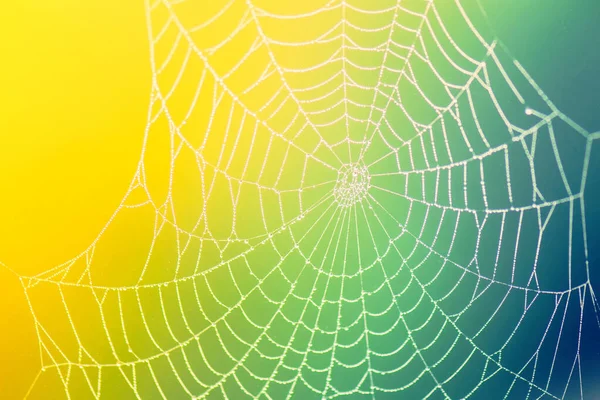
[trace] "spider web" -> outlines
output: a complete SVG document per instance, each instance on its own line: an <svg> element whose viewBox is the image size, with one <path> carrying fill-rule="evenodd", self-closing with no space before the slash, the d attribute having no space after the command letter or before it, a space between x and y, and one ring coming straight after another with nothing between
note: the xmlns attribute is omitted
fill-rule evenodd
<svg viewBox="0 0 600 400"><path fill-rule="evenodd" d="M564 398L570 391L583 398L580 337L585 305L597 312L596 298L590 284L584 194L592 144L600 135L589 133L557 109L517 61L498 42L477 31L460 2L336 0L315 5L243 0L211 2L184 0L147 3L153 87L142 154L135 177L119 208L89 248L77 257L42 274L22 280L35 322L43 367L38 378L51 374L60 380L68 399L85 393L94 398L364 398Z"/></svg>

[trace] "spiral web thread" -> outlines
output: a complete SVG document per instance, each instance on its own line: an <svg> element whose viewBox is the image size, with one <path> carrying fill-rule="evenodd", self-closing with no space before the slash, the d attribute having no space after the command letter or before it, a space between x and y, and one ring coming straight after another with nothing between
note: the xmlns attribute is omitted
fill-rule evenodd
<svg viewBox="0 0 600 400"><path fill-rule="evenodd" d="M37 330L43 368L37 378L54 373L71 399L83 390L95 398L109 398L112 386L125 398L394 398L399 394L407 398L564 398L570 390L583 397L579 338L586 304L597 314L596 298L590 284L584 194L592 144L600 135L587 132L556 108L518 62L476 30L460 2L336 0L286 13L276 4L237 0L206 3L188 0L147 3L153 86L142 156L132 184L112 218L85 253L38 276L22 278ZM135 235L112 236L115 225ZM103 242L117 243L122 250L116 252Z"/></svg>

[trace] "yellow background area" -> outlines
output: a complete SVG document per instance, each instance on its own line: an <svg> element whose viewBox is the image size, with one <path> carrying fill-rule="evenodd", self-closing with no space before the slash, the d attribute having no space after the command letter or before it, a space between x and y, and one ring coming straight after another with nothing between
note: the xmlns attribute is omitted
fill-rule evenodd
<svg viewBox="0 0 600 400"><path fill-rule="evenodd" d="M149 47L143 1L104 0L97 2L74 0L22 0L5 2L0 7L0 89L0 262L5 265L0 270L0 398L23 398L41 367L34 326L18 276L34 275L67 260L84 250L96 236L118 205L132 177L140 155L150 93L151 75L148 51ZM47 393L56 393L51 387Z"/></svg>

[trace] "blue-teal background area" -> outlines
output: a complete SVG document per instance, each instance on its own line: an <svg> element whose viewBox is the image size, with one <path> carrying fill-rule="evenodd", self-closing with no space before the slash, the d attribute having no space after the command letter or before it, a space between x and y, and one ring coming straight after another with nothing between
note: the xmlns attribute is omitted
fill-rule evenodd
<svg viewBox="0 0 600 400"><path fill-rule="evenodd" d="M487 21L505 47L526 69L558 108L590 132L600 132L600 2L593 0L567 1L555 0L536 0L532 1L512 0L480 0L479 5L487 15ZM592 148L585 194L586 217L589 249L590 277L596 292L600 286L600 144L596 141ZM600 398L600 332L592 307L592 303L588 296L584 316L581 357L585 398ZM572 390L567 398L578 398L579 394ZM564 164L581 160L563 159Z"/></svg>

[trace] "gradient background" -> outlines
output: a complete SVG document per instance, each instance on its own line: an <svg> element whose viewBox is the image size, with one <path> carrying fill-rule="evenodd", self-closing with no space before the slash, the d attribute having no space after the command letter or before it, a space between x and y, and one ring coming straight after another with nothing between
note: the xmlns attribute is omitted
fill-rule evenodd
<svg viewBox="0 0 600 400"><path fill-rule="evenodd" d="M142 2L103 1L86 4L73 0L42 2L29 0L4 4L0 13L3 94L0 127L0 260L5 266L0 268L0 393L2 398L23 398L41 369L38 341L29 304L33 304L37 314L71 358L82 357L61 307L62 298L54 285L30 290L28 303L19 277L41 274L81 253L94 240L118 206L130 184L142 152L152 78L145 10ZM465 7L481 30L493 30L515 59L519 60L558 108L591 133L600 130L599 32L600 6L589 0L576 6L562 2L480 1L489 18L481 18L476 2L464 2ZM134 283L140 270L128 267L146 258L154 221L154 215L141 210L116 221L95 260L96 283L116 286ZM90 291L65 289L63 294L78 323L78 333L89 342L99 362L110 362L111 351L96 333L102 329L97 304ZM598 287L600 225L599 195L600 152L596 141L591 154L586 191L587 228L592 287ZM147 183L155 199L164 196L164 183L169 177L169 157L161 149L169 148L167 124L158 122L150 133L145 163L151 182ZM589 302L583 332L584 392L589 399L600 395L600 347L598 328L594 323ZM226 238L232 215L225 183L221 182L208 205L212 218L211 233ZM172 264L174 232L164 231L164 248L156 251L155 267L147 282L173 281L173 274L190 275L193 269L177 272ZM179 224L194 220L194 201L201 197L192 183L198 178L192 172L181 177ZM31 398L65 399L64 387L53 370L40 375L31 392ZM104 398L132 398L132 393L117 375L109 370L102 377L108 384L102 390ZM555 230L554 248L543 255L564 268L564 224ZM263 219L247 201L246 236L260 235ZM158 396L148 370L138 376L140 396L150 398ZM90 398L82 373L74 376L70 390L71 398ZM278 259L272 253L254 252L256 272L268 270ZM561 146L572 146L572 157L563 158L563 164L576 166L581 160L581 146L567 139ZM143 300L153 315L163 313L155 292ZM184 394L172 378L162 388L171 399ZM205 149L205 156L217 158L223 139L218 137ZM152 346L142 334L132 340L139 344L139 352L153 353ZM226 300L231 286L225 277L216 276L217 286ZM298 187L294 167L282 181L291 188ZM193 159L182 158L181 171L197 171ZM511 330L521 313L516 311L503 317ZM314 177L315 182L335 180L335 172L330 171ZM496 242L483 243L479 251L491 255L496 249ZM227 66L240 55L234 52L214 65ZM169 375L169 365L153 365L157 375ZM225 104L218 120L225 128L229 106ZM577 328L565 331L564 342L577 337ZM493 383L499 393L505 390L506 382L499 379ZM316 227L335 236L346 222L339 228ZM290 215L296 214L293 200L286 200ZM136 303L125 291L121 304ZM268 169L273 175L265 185L272 185L279 170ZM415 230L422 219L415 217L408 227ZM115 307L117 299L107 296L107 307ZM208 268L217 262L207 257L202 268ZM133 308L124 312L133 318L140 313ZM448 240L451 231L442 230L441 239ZM541 306L541 322L550 308ZM469 249L469 232L465 231L465 249ZM334 261L325 261L333 268L343 268ZM569 391L566 398L577 398L577 391ZM458 308L464 300L458 295L454 302ZM183 376L184 381L193 388L192 378ZM274 212L272 226L281 225ZM275 281L269 287L282 287L283 282ZM557 273L554 277L559 284L565 280ZM451 287L453 276L442 281ZM119 342L120 350L127 351L127 344ZM410 251L412 243L398 244ZM162 327L149 322L156 333ZM512 350L518 365L518 347ZM372 301L386 305L387 298ZM291 270L300 267L292 261ZM311 283L314 276L302 278ZM292 60L300 54L288 54ZM216 304L214 313L222 313ZM372 276L373 283L382 276ZM207 346L219 347L217 341Z"/></svg>

